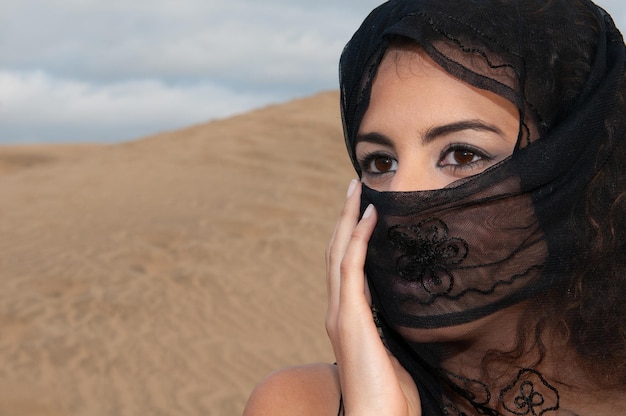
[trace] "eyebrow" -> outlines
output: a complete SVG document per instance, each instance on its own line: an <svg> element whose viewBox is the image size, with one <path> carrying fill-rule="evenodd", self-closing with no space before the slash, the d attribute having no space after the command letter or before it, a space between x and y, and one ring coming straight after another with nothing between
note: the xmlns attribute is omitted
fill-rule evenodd
<svg viewBox="0 0 626 416"><path fill-rule="evenodd" d="M486 131L494 133L504 138L505 136L504 132L498 127L494 125L475 119L477 120L464 120L452 123L434 127L428 129L422 140L424 143L428 143L439 137L466 130Z"/></svg>
<svg viewBox="0 0 626 416"><path fill-rule="evenodd" d="M376 144L387 147L394 148L394 142L386 136L380 133L372 132L373 133L358 134L355 141L355 145L360 142L365 142L369 143Z"/></svg>
<svg viewBox="0 0 626 416"><path fill-rule="evenodd" d="M497 126L478 120L464 120L434 127L428 129L426 133L422 138L423 143L429 143L439 137L466 130L486 131L495 133L503 138L505 137L504 132ZM357 135L355 144L361 142L366 142L394 148L394 142L386 136L379 133L374 132L370 133L360 134Z"/></svg>

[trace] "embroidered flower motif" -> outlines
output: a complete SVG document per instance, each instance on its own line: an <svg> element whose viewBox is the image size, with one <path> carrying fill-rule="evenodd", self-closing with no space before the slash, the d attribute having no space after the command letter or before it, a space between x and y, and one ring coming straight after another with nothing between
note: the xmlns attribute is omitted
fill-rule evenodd
<svg viewBox="0 0 626 416"><path fill-rule="evenodd" d="M465 398L476 408L487 406L491 400L491 393L486 384L480 381L461 376L448 371L446 373L449 381L452 383L451 386L460 396Z"/></svg>
<svg viewBox="0 0 626 416"><path fill-rule="evenodd" d="M427 299L418 298L421 304L432 304L436 298L450 293L454 285L454 277L452 270L468 256L468 244L460 238L448 238L448 227L442 220L431 218L414 225L398 225L390 228L388 233L391 243L400 249L403 253L396 261L397 271L401 277L411 282L420 283L427 293Z"/></svg>
<svg viewBox="0 0 626 416"><path fill-rule="evenodd" d="M552 411L558 410L559 406L559 395L557 390L549 384L538 372L528 369L524 369L519 372L517 377L512 384L504 389L500 393L500 400L504 407L510 414L520 416L540 416Z"/></svg>

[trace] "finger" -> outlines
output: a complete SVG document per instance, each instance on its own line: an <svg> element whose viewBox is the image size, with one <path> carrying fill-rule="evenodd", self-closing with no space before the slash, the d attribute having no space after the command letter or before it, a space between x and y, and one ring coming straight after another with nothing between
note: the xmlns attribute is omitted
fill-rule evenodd
<svg viewBox="0 0 626 416"><path fill-rule="evenodd" d="M344 202L344 212L345 210L345 205L347 202L357 190L359 184L359 180L357 179L352 179L347 190L346 195L346 202ZM330 242L332 244L336 237L337 233L340 223L340 221L338 221L335 228ZM341 215L340 220L341 218L343 215ZM342 213L343 214L343 210Z"/></svg>
<svg viewBox="0 0 626 416"><path fill-rule="evenodd" d="M360 307L367 306L369 309L369 304L366 298L365 279L364 266L367 253L368 242L377 222L377 217L375 207L370 204L365 211L361 219L351 234L350 239L340 266L341 279L340 288L340 304L360 304Z"/></svg>
<svg viewBox="0 0 626 416"><path fill-rule="evenodd" d="M349 242L350 234L357 225L360 207L360 196L361 190L359 180L353 179L350 184L347 193L346 200L330 241L327 254L333 254L337 253L341 255L339 259L340 261Z"/></svg>
<svg viewBox="0 0 626 416"><path fill-rule="evenodd" d="M365 295L365 282L364 266L369 238L375 226L377 219L374 207L370 205L366 210L361 220L351 235L350 243L346 250L344 258L341 264L341 283L339 297L339 308L335 329L342 350L345 346L352 351L360 345L380 342L369 304Z"/></svg>
<svg viewBox="0 0 626 416"><path fill-rule="evenodd" d="M358 180L353 180L350 184L347 194L347 199L333 234L326 253L326 267L327 281L328 301L327 318L336 315L339 305L339 294L341 282L340 273L340 265L350 240L350 236L357 224L360 206L360 184Z"/></svg>

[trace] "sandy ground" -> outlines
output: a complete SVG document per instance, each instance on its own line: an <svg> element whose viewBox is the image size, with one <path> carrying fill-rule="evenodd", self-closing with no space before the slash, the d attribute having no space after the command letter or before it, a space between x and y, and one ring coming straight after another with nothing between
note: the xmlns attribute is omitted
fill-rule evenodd
<svg viewBox="0 0 626 416"><path fill-rule="evenodd" d="M39 415L239 415L253 386L269 371L287 365L333 359L324 328L325 300L324 251L353 173L344 149L336 91L136 141L107 145L0 146L0 415L20 416Z"/></svg>

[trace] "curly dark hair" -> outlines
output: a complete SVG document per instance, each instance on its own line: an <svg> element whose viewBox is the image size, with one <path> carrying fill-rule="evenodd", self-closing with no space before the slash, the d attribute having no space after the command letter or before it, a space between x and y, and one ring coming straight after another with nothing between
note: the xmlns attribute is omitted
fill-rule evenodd
<svg viewBox="0 0 626 416"><path fill-rule="evenodd" d="M368 253L366 272L388 347L413 376L422 396L438 402L442 392L428 388L437 381L454 385L461 377L437 374L442 345L419 343L419 335L408 336L413 328L438 328L470 322L518 304L523 311L514 350L486 351L482 363L483 372L496 378L507 369L555 364L546 374L563 383L584 372L582 383L590 382L596 387L626 385L626 46L608 14L589 0L390 0L371 13L345 48L340 64L341 104L346 144L356 171L361 174L355 153L359 125L366 111L378 65L389 48L418 47L449 74L475 87L493 92L515 104L520 112L520 130L517 147L507 161L438 192L418 195L378 195L370 191L364 193L381 213ZM422 212L436 213L455 226L458 239L478 230L489 232L488 238L473 240L472 252L488 253L459 271L455 295L440 296L430 309L416 307L405 313L396 303L405 293L393 287L395 271L379 253L394 253L386 244L385 226L401 223L420 224ZM494 260L481 244L490 238L503 246L514 245L516 249ZM511 268L501 274L485 272L481 277L493 285L480 286L484 281L465 277L472 271L506 263ZM498 204L498 218L489 215L486 196L497 196L488 203ZM569 374L560 373L575 355L579 365ZM542 270L517 287L517 278L533 270ZM532 228L541 230L517 245L519 236ZM559 356L563 341L568 343L567 358ZM520 219L519 223L498 222L503 217ZM503 319L502 327L514 329L512 320ZM501 296L496 290L506 286L511 291ZM531 204L531 215L526 216L525 203ZM522 251L535 244L533 252ZM401 205L396 214L394 203Z"/></svg>
<svg viewBox="0 0 626 416"><path fill-rule="evenodd" d="M539 363L547 353L543 335L551 336L556 333L567 338L569 344L579 355L578 363L599 387L609 388L626 384L626 140L620 140L608 159L591 181L585 193L583 207L585 215L571 222L575 227L577 261L574 267L575 271L570 280L561 284L533 299L531 313L535 318L524 321L519 328L519 338L514 351L491 351L484 357L483 366L485 370L494 362L514 362L526 354L531 343L537 351ZM617 106L620 114L626 114L626 101Z"/></svg>
<svg viewBox="0 0 626 416"><path fill-rule="evenodd" d="M578 270L568 289L572 296L566 298L571 300L565 303L571 343L584 358L585 367L605 384L626 384L626 138L621 138L608 159L593 178L585 193L585 221L576 222L578 233L578 250L581 254L576 269ZM615 109L615 117L626 117L626 88L622 88L623 92ZM609 123L607 129L613 128Z"/></svg>
<svg viewBox="0 0 626 416"><path fill-rule="evenodd" d="M623 128L626 115L626 76L624 76L611 112L604 122L603 140L590 141L589 146L604 146L598 153L601 157L596 160L597 170L571 208L568 234L574 244L569 279L533 299L535 319L527 321L520 328L520 337L516 349L505 353L493 351L485 357L485 365L495 358L519 359L527 350L529 337L539 352L539 361L546 354L542 335L558 333L566 336L573 349L578 352L580 365L602 388L626 384L626 133ZM569 7L563 7L562 0L549 0L534 12L534 25L549 26L551 21L562 19L574 21L576 27L567 41L543 43L544 48L554 48L547 54L553 58L547 69L545 65L533 65L533 60L546 55L540 44L545 39L537 38L536 44L526 46L528 69L525 97L530 106L531 117L539 130L539 136L546 134L580 104L584 84L590 76L591 66L598 47L599 21L583 0L569 0ZM532 51L542 51L536 56L532 56Z"/></svg>
<svg viewBox="0 0 626 416"><path fill-rule="evenodd" d="M626 383L626 134L623 126L626 115L626 77L621 85L611 114L605 120L604 130L605 140L590 142L592 147L598 143L606 147L598 153L609 156L595 161L599 168L588 184L579 202L572 207L571 234L575 244L572 280L550 292L551 302L542 302L544 310L537 331L557 326L566 330L571 345L580 355L580 363L602 386L607 386ZM551 73L554 77L547 85L544 77L535 77L529 72L527 97L530 102L541 103L542 108L535 111L545 129L555 125L575 107L580 99L583 82L587 81L598 45L599 21L582 0L570 1L576 7L566 8L560 7L561 0L547 1L537 17L537 24L548 24L549 19L562 18L574 19L577 27L569 42L558 42L558 50L553 51L554 61ZM564 16L562 10L572 10L576 15ZM542 80L543 85L532 85L535 79Z"/></svg>

